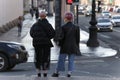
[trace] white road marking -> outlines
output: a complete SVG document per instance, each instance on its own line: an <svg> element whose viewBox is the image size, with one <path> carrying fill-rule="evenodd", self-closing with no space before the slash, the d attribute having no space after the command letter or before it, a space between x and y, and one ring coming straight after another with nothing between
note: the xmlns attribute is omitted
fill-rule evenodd
<svg viewBox="0 0 120 80"><path fill-rule="evenodd" d="M79 62L84 63L93 63L95 62L102 63L106 61L102 60L81 60L79 61L75 61L75 63L81 63Z"/></svg>
<svg viewBox="0 0 120 80"><path fill-rule="evenodd" d="M111 37L106 35L100 34L99 32L99 35L105 38L111 39Z"/></svg>
<svg viewBox="0 0 120 80"><path fill-rule="evenodd" d="M113 31L120 32L120 30L116 29L113 29Z"/></svg>
<svg viewBox="0 0 120 80"><path fill-rule="evenodd" d="M84 27L88 29L88 26L84 26Z"/></svg>
<svg viewBox="0 0 120 80"><path fill-rule="evenodd" d="M105 38L106 38L110 39L111 37L98 33L99 35ZM88 26L84 26L84 27L88 29ZM120 31L119 30L119 32L120 32Z"/></svg>

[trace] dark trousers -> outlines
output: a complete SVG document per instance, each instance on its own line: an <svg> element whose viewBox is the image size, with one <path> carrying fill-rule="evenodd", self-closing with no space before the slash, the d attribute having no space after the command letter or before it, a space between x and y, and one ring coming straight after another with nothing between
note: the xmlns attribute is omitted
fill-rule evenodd
<svg viewBox="0 0 120 80"><path fill-rule="evenodd" d="M50 47L46 47L42 48L44 47L35 46L34 49L35 47L35 60L34 64L35 62L35 66L37 69L44 70L48 70L50 65Z"/></svg>
<svg viewBox="0 0 120 80"><path fill-rule="evenodd" d="M21 36L22 28L22 26L19 26L18 29L18 36Z"/></svg>

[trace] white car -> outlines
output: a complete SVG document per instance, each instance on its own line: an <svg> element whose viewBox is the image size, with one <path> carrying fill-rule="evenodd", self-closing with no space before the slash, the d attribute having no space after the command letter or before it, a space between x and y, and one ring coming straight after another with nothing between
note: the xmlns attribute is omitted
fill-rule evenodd
<svg viewBox="0 0 120 80"><path fill-rule="evenodd" d="M88 10L90 11L87 11L83 14L87 17L88 16L90 16L92 15L92 11Z"/></svg>
<svg viewBox="0 0 120 80"><path fill-rule="evenodd" d="M98 18L97 21L97 27L98 31L113 31L113 26L109 18Z"/></svg>
<svg viewBox="0 0 120 80"><path fill-rule="evenodd" d="M113 25L114 26L120 26L120 15L114 15L111 17L111 21Z"/></svg>
<svg viewBox="0 0 120 80"><path fill-rule="evenodd" d="M111 13L108 11L104 11L101 13L102 17L110 18L111 17Z"/></svg>

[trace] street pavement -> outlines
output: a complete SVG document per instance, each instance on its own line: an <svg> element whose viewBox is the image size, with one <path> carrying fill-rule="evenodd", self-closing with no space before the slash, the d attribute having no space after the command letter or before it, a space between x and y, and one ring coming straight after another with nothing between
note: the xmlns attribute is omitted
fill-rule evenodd
<svg viewBox="0 0 120 80"><path fill-rule="evenodd" d="M101 58L104 58L114 56L117 54L117 51L111 48L106 44L103 42L99 40L100 46L98 47L90 47L86 46L86 43L89 37L89 34L86 32L80 29L80 49L82 56L76 56L76 62L79 63L79 60L83 59L86 60ZM57 78L47 77L49 78L39 78L35 76L37 75L27 76L23 75L21 76L7 76L9 77L4 76L0 76L0 80L64 80L62 79L67 80L83 80L81 79L88 80L120 80L117 78L111 77L107 78L107 77L87 76L81 75L83 76L74 76L70 78L64 77L64 76ZM32 24L34 24L36 20L33 17L33 20L30 16L30 14L26 14L28 15L25 15L25 20L23 24L23 28L22 30L21 37L18 37L17 34L17 27L12 28L12 29L0 36L0 40L10 41L21 42L19 43L24 43L28 42L29 38L26 42L24 42L21 40L23 39L27 36L29 36L28 33L29 35L30 26L31 28ZM59 48L53 41L54 46L55 47L51 48L51 54L53 58L51 58L51 63L56 63L58 54L54 56L53 54L55 53L59 54ZM47 18L49 21L53 26L53 27L55 26L54 23L55 23L54 20L55 20L54 16L52 17L47 17ZM29 54L30 56L28 60L28 62L33 62L33 58L34 56L30 54ZM26 46L29 47L29 45Z"/></svg>

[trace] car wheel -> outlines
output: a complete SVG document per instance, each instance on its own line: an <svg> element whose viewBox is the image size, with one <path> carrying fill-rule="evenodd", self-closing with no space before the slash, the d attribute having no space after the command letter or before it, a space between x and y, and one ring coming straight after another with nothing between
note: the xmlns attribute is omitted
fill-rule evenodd
<svg viewBox="0 0 120 80"><path fill-rule="evenodd" d="M112 32L113 32L113 30L109 30Z"/></svg>
<svg viewBox="0 0 120 80"><path fill-rule="evenodd" d="M6 71L8 67L8 60L6 56L0 53L0 71Z"/></svg>
<svg viewBox="0 0 120 80"><path fill-rule="evenodd" d="M17 65L13 65L11 66L10 66L6 69L9 70L10 70L16 66Z"/></svg>

